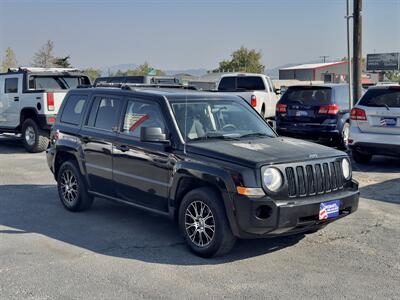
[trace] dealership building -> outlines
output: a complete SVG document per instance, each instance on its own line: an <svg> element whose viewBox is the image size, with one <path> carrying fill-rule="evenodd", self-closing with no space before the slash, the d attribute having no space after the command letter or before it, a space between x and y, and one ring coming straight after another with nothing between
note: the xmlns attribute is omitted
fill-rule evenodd
<svg viewBox="0 0 400 300"><path fill-rule="evenodd" d="M335 83L346 82L348 74L348 61L342 61L338 62L329 62L323 63L305 64L279 69L279 80L288 80L311 81L321 81L329 83Z"/></svg>

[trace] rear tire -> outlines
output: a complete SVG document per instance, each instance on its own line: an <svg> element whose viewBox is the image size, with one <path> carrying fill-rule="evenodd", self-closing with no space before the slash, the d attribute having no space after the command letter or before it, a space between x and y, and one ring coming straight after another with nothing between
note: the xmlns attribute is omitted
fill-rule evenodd
<svg viewBox="0 0 400 300"><path fill-rule="evenodd" d="M190 191L184 198L180 206L179 215L179 226L189 248L192 252L199 256L207 258L219 256L226 254L233 248L236 239L232 233L226 216L225 209L220 196L211 188L204 187Z"/></svg>
<svg viewBox="0 0 400 300"><path fill-rule="evenodd" d="M355 162L362 164L364 164L369 163L372 158L372 156L371 154L361 153L360 152L356 150L352 150L352 156Z"/></svg>
<svg viewBox="0 0 400 300"><path fill-rule="evenodd" d="M49 142L49 138L47 132L39 128L38 124L32 119L27 119L23 122L22 129L22 136L23 144L25 148L28 152L35 153L42 152L46 150L48 146Z"/></svg>
<svg viewBox="0 0 400 300"><path fill-rule="evenodd" d="M75 212L79 211L83 211L89 209L93 202L93 197L88 194L87 187L84 180L75 161L65 161L61 166L59 171L57 175L57 184L59 196L62 203L67 210Z"/></svg>
<svg viewBox="0 0 400 300"><path fill-rule="evenodd" d="M266 108L265 110L265 106L263 103L261 110L260 115L261 113L261 115L265 120L265 114Z"/></svg>
<svg viewBox="0 0 400 300"><path fill-rule="evenodd" d="M350 128L350 124L346 122L343 127L337 145L338 148L342 150L348 150L348 141Z"/></svg>

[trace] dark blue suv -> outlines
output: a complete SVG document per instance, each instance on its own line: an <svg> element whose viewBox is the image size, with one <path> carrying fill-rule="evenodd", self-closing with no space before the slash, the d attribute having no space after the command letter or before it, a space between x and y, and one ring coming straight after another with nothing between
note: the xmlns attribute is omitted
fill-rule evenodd
<svg viewBox="0 0 400 300"><path fill-rule="evenodd" d="M277 132L281 135L325 142L342 149L347 149L349 132L349 92L347 84L327 84L323 85L306 85L289 87L279 101L276 108L276 120Z"/></svg>

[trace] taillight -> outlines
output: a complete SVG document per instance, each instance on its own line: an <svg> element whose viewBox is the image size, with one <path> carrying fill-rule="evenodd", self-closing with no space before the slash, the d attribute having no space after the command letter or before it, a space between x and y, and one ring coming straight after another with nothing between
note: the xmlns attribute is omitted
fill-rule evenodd
<svg viewBox="0 0 400 300"><path fill-rule="evenodd" d="M324 114L335 115L339 112L340 109L338 105L336 104L331 104L329 105L325 105L321 106L318 113L320 114Z"/></svg>
<svg viewBox="0 0 400 300"><path fill-rule="evenodd" d="M362 109L358 108L353 108L351 111L351 120L367 120L366 116L366 112Z"/></svg>
<svg viewBox="0 0 400 300"><path fill-rule="evenodd" d="M56 121L56 117L50 116L52 117L48 117L47 119L47 123L50 124L54 124Z"/></svg>
<svg viewBox="0 0 400 300"><path fill-rule="evenodd" d="M52 92L48 92L47 95L47 109L50 111L54 111L55 107L54 104L54 93Z"/></svg>
<svg viewBox="0 0 400 300"><path fill-rule="evenodd" d="M276 112L281 113L286 113L287 111L287 106L286 104L282 104L278 103L276 107Z"/></svg>
<svg viewBox="0 0 400 300"><path fill-rule="evenodd" d="M257 100L255 95L252 95L251 98L251 105L252 107L256 107L257 105Z"/></svg>

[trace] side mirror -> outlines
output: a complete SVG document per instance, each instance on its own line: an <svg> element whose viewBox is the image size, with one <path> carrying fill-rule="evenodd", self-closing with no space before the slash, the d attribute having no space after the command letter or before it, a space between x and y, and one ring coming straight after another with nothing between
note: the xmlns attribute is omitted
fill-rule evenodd
<svg viewBox="0 0 400 300"><path fill-rule="evenodd" d="M141 129L140 136L140 140L143 142L162 143L169 143L169 141L166 136L166 134L162 133L162 129L159 127L142 127Z"/></svg>
<svg viewBox="0 0 400 300"><path fill-rule="evenodd" d="M281 89L275 89L275 92L277 95L281 95Z"/></svg>

